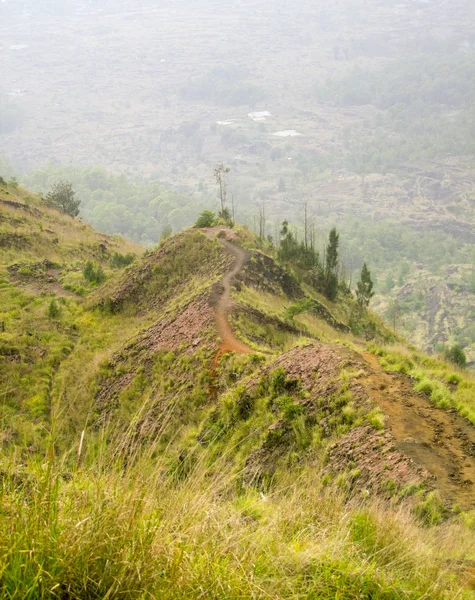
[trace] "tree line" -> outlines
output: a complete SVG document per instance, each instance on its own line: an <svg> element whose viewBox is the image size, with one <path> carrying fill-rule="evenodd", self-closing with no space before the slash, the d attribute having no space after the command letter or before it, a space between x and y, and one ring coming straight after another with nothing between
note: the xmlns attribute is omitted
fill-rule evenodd
<svg viewBox="0 0 475 600"><path fill-rule="evenodd" d="M340 235L335 227L331 229L322 258L315 247L315 239L313 235L305 236L303 240L299 240L296 234L290 229L288 221L283 221L280 233L280 239L277 254L279 261L294 266L315 289L322 293L330 300L335 301L339 292L346 294L351 294L350 284L346 280L339 256ZM367 308L374 293L374 284L369 270L366 263L364 263L360 275L360 279L357 284L356 294L357 302L361 308Z"/></svg>

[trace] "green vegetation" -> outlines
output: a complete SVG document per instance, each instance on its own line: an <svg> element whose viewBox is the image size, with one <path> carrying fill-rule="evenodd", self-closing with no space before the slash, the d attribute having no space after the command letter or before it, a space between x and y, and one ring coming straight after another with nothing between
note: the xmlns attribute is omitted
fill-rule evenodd
<svg viewBox="0 0 475 600"><path fill-rule="evenodd" d="M210 227L214 226L217 222L215 213L209 210L204 210L199 216L194 226L198 228L203 228Z"/></svg>
<svg viewBox="0 0 475 600"><path fill-rule="evenodd" d="M465 354L462 348L458 345L454 345L444 350L444 357L456 365L462 368L466 366L467 359Z"/></svg>
<svg viewBox="0 0 475 600"><path fill-rule="evenodd" d="M362 307L367 308L371 299L374 295L373 286L373 282L371 278L371 274L366 264L364 262L361 272L360 280L357 284L357 289L356 293L357 299L358 304Z"/></svg>
<svg viewBox="0 0 475 600"><path fill-rule="evenodd" d="M175 232L194 223L199 213L209 205L209 199L204 193L194 197L186 196L167 188L158 182L145 179L133 179L120 175L113 175L100 168L90 168L62 167L50 165L23 178L24 183L36 191L45 192L60 179L67 179L72 185L81 204L81 216L99 230L111 235L120 234L146 246L154 246L169 226Z"/></svg>
<svg viewBox="0 0 475 600"><path fill-rule="evenodd" d="M155 469L144 468L143 456L135 455L134 465L124 468L118 456L117 463L102 455L100 470L92 471L86 466L65 474L56 461L47 461L45 470L37 469L19 478L7 473L3 474L2 501L9 517L1 520L0 546L2 554L1 594L6 598L105 597L157 597L176 600L205 596L213 599L278 597L283 598L317 597L323 600L364 598L385 600L462 597L447 564L446 547L418 527L407 513L396 518L376 506L368 509L363 520L360 510L346 507L340 495L323 490L316 475L308 470L296 484L279 486L266 496L249 489L237 495L229 494L235 483L232 476L209 474L202 464L194 468L183 482L167 476L166 462L155 459ZM464 535L450 558L453 563L467 548L469 539ZM443 538L461 533L454 525Z"/></svg>
<svg viewBox="0 0 475 600"><path fill-rule="evenodd" d="M98 285L104 282L106 278L105 274L101 265L96 265L91 261L87 261L84 267L83 271L83 275L86 280L90 283L96 284Z"/></svg>
<svg viewBox="0 0 475 600"><path fill-rule="evenodd" d="M345 131L345 145L348 150L346 161L347 166L360 172L384 172L389 168L400 167L412 159L443 157L451 154L460 155L474 154L473 105L475 97L474 76L474 56L472 51L465 53L460 51L434 52L394 61L385 66L384 70L370 71L359 69L340 79L329 80L326 85L318 87L317 94L321 100L334 103L338 106L373 105L382 111L375 116L372 129L359 127Z"/></svg>
<svg viewBox="0 0 475 600"><path fill-rule="evenodd" d="M117 252L114 252L109 262L110 267L114 269L118 269L123 268L133 263L136 257L133 253L130 252L124 255Z"/></svg>
<svg viewBox="0 0 475 600"><path fill-rule="evenodd" d="M75 217L79 215L80 200L75 200L75 193L70 182L58 181L46 196L45 201L46 206L53 208L71 216Z"/></svg>
<svg viewBox="0 0 475 600"><path fill-rule="evenodd" d="M384 441L384 418L378 406L361 392L369 377L356 353L360 341L348 330L351 319L379 341L388 335L383 325L340 286L334 302L323 296L312 283L312 271L298 252L281 259L285 269L255 247L263 244L243 228L236 228L236 237L251 246L251 258L237 278L231 322L254 343L256 352L219 354L213 309L219 282L233 261L221 243L192 228L144 253L129 242L99 234L79 221L50 208L18 186L7 185L8 201L1 205L0 308L0 350L1 416L0 499L4 518L0 519L0 596L7 598L211 598L226 600L233 598L411 599L468 597L462 565L473 558L474 543L470 512L450 510L443 499L421 487L387 482L389 500L376 494L377 487L357 486L364 474L348 460L341 475L329 476L328 454L334 444L366 428L378 443ZM425 393L439 394L443 387L461 412L473 391L468 375L414 351L378 346L373 348L393 368L420 371ZM331 272L338 272L337 231L329 238Z"/></svg>
<svg viewBox="0 0 475 600"><path fill-rule="evenodd" d="M414 388L418 391L427 395L430 400L437 406L445 409L454 408L471 423L475 425L475 382L472 375L467 372L453 373L453 364L449 364L438 357L430 357L415 350L411 350L401 346L380 346L371 343L368 347L370 351L381 357L381 365L390 370L410 375L415 379Z"/></svg>

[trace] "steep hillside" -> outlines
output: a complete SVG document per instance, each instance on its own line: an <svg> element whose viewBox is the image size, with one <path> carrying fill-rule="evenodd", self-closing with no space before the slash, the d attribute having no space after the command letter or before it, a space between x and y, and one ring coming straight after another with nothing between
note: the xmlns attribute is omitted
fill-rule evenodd
<svg viewBox="0 0 475 600"><path fill-rule="evenodd" d="M122 270L110 267L110 253L135 250L122 241L101 236L77 221L45 209L37 198L26 201L25 192L3 187L0 213L10 245L2 251L1 339L2 427L0 473L3 518L0 522L0 589L6 598L324 598L470 598L474 587L475 433L474 381L468 374L404 345L370 312L355 317L354 300L347 295L332 303L260 249L253 235L243 228L191 229L162 243ZM106 280L87 282L83 265L88 259L103 266ZM20 238L28 241L13 254L13 243ZM49 243L44 230L49 229L60 239Z"/></svg>
<svg viewBox="0 0 475 600"><path fill-rule="evenodd" d="M111 277L116 270L109 266L113 256L138 255L144 252L141 248L118 238L111 238L95 231L88 225L44 206L41 199L14 185L0 184L0 374L3 392L1 443L35 450L46 436L45 423L51 423L52 395L56 375L61 364L70 354L96 327L93 316L85 313L84 300L98 283L85 278L83 273L86 265L91 263L93 276L101 272L103 278Z"/></svg>

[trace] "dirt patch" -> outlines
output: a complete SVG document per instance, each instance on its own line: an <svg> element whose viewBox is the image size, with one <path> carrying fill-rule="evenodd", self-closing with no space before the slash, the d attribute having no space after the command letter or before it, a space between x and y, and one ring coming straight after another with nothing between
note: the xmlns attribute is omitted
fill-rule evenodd
<svg viewBox="0 0 475 600"><path fill-rule="evenodd" d="M359 368L361 364L357 355L346 347L321 343L312 343L304 347L296 347L278 357L274 362L263 370L262 374L269 373L279 367L283 368L288 376L299 379L301 387L311 393L313 397L332 393L341 386L337 380L340 376L342 368Z"/></svg>
<svg viewBox="0 0 475 600"><path fill-rule="evenodd" d="M202 298L188 305L178 316L160 321L141 334L134 344L138 351L144 351L148 356L160 350L177 350L184 346L184 352L190 354L200 347L211 344L205 333L212 327L214 314L206 298Z"/></svg>
<svg viewBox="0 0 475 600"><path fill-rule="evenodd" d="M330 467L333 472L359 470L359 485L386 492L389 481L401 486L423 483L437 488L448 507L455 504L466 510L475 507L475 429L454 411L447 411L433 407L425 396L414 392L411 379L406 376L384 371L375 356L367 353L359 354L348 348L333 344L313 343L303 348L297 347L282 355L248 383L248 387L253 390L261 377L282 366L288 377L297 378L307 395L302 401L306 414L311 416L316 410L329 414L319 421L327 436L332 434L325 426L332 418L332 411L341 409L327 401L341 389L341 374L343 368L353 374L346 383L355 407L367 413L377 405L384 412L386 419L384 433L372 428L355 428L338 440L330 449ZM266 463L269 452L262 448L255 452L252 461L254 468L259 461Z"/></svg>
<svg viewBox="0 0 475 600"><path fill-rule="evenodd" d="M190 303L180 314L159 321L125 344L123 348L112 356L108 364L114 373L104 381L96 395L96 402L102 410L113 407L116 399L131 383L140 367L150 365L154 355L162 351L175 351L180 350L189 355L204 347L212 347L214 341L207 336L214 323L214 313L205 296ZM129 370L125 373L117 374L117 369L124 367Z"/></svg>
<svg viewBox="0 0 475 600"><path fill-rule="evenodd" d="M371 400L379 405L387 416L386 426L394 437L398 449L431 474L444 499L449 503L456 503L466 510L475 506L475 429L456 412L443 410L433 406L425 396L414 391L409 377L398 374L385 372L374 355L367 353L362 353L369 370L369 375L360 381Z"/></svg>
<svg viewBox="0 0 475 600"><path fill-rule="evenodd" d="M219 234L219 236L228 240L237 241L239 238L237 231L233 229L220 226L216 226L214 227L197 229L209 239L215 239Z"/></svg>
<svg viewBox="0 0 475 600"><path fill-rule="evenodd" d="M42 215L41 211L35 208L22 203L17 202L3 199L0 199L0 204L6 207L15 209L16 210L20 210L28 213L32 215L37 217L41 217Z"/></svg>
<svg viewBox="0 0 475 600"><path fill-rule="evenodd" d="M350 488L356 487L367 492L373 491L381 495L390 495L394 490L409 486L429 485L433 478L428 471L416 463L408 456L397 449L397 443L391 432L379 432L371 427L357 427L341 438L330 448L328 457L329 465L325 471L329 473L348 472Z"/></svg>

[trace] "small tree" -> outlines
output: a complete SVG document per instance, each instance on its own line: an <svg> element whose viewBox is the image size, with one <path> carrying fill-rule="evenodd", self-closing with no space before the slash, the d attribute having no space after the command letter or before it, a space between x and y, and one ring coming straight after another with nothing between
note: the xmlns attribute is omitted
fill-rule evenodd
<svg viewBox="0 0 475 600"><path fill-rule="evenodd" d="M115 251L110 259L109 263L110 267L116 269L125 267L129 265L133 262L135 258L135 254L131 253L128 253L124 255Z"/></svg>
<svg viewBox="0 0 475 600"><path fill-rule="evenodd" d="M75 200L75 193L70 182L60 181L55 184L45 198L45 204L50 207L60 211L73 217L78 216L79 212L80 200Z"/></svg>
<svg viewBox="0 0 475 600"><path fill-rule="evenodd" d="M230 168L225 166L224 164L220 163L215 168L214 172L216 181L219 186L220 200L221 207L220 216L224 217L224 213L227 207L226 202L227 192L227 188L226 175L230 172Z"/></svg>
<svg viewBox="0 0 475 600"><path fill-rule="evenodd" d="M365 262L361 271L360 280L357 284L357 289L356 293L357 299L358 304L363 308L367 308L369 304L371 299L374 295L373 286L373 282L371 278L371 274Z"/></svg>

